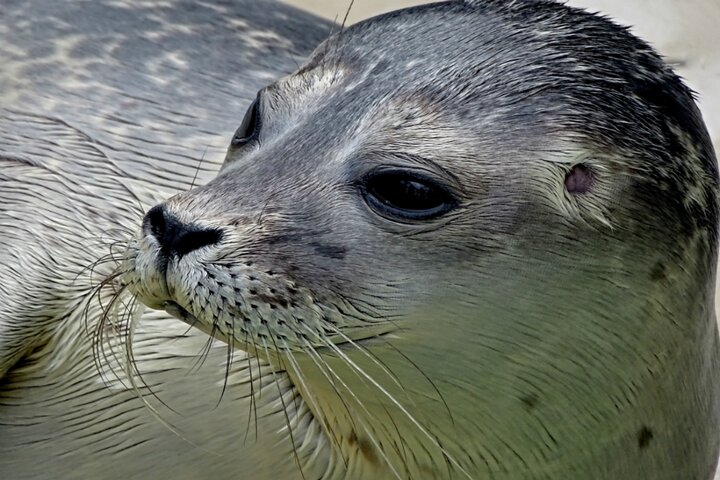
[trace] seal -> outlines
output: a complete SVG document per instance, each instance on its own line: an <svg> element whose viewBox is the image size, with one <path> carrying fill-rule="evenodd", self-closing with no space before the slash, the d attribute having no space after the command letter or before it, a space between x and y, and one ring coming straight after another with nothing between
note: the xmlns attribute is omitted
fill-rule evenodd
<svg viewBox="0 0 720 480"><path fill-rule="evenodd" d="M206 184L150 208L119 268L120 283L149 308L164 310L283 371L296 400L283 403L288 427L279 435L293 443L294 454L283 461L297 464L305 478L710 479L715 471L719 444L718 337L713 307L718 219L718 171L713 149L690 91L648 45L608 20L552 1L450 1L399 11L352 26L326 41L297 73L261 90L234 135L220 174Z"/></svg>
<svg viewBox="0 0 720 480"><path fill-rule="evenodd" d="M246 361L238 351L226 377L226 345L214 343L205 348L208 337L167 315L148 311L133 331L133 362L147 385L128 376L123 331L104 330L106 357L93 352L103 308L110 302L111 286L96 294L98 283L115 267L112 258L119 256L126 241L151 205L212 178L219 168L236 123L261 87L293 71L331 31L331 23L275 1L202 2L173 0L163 2L11 0L0 9L0 189L0 479L236 478L244 470L250 478L267 478L270 471L285 479L297 475L297 466L276 465L275 457L292 456L291 446L255 441L255 426L260 440L285 427L285 414L274 412L277 390L262 389L264 403L247 428L246 414L250 409ZM253 359L252 373L270 379L270 367Z"/></svg>
<svg viewBox="0 0 720 480"><path fill-rule="evenodd" d="M717 168L714 153L690 91L647 45L605 18L544 0L447 2L395 12L355 25L326 40L296 73L261 90L234 134L218 176L149 209L130 241L114 244L106 265L101 258L89 272L105 278L96 289L48 292L47 276L24 275L13 291L19 306L41 305L45 316L18 309L22 323L3 324L3 352L12 352L15 331L31 331L4 377L0 471L36 475L59 468L60 476L242 476L250 478L564 478L711 479L718 452L718 338L712 301L717 250ZM86 212L81 228L93 228L96 215L110 225L130 226L136 213L129 196L146 206L160 184L190 189L193 173L159 165L163 154L146 161L146 150L174 144L156 139L125 150L131 169L116 160L114 149L143 131L84 126L100 139L92 141L53 122L13 112L9 139L29 132L58 133L45 147L9 157L37 179L21 210L5 209L3 224L48 225L39 248L27 232L3 266L2 278L16 279L18 267L51 244L67 258L78 231L61 228L70 211ZM57 144L78 155L75 182L57 181L41 191L68 193L79 208L61 207L33 224L30 213L41 198L32 192L57 174L57 161L31 163L40 154L53 154ZM196 345L199 329L225 341L191 378L183 377L193 346L161 311L145 313L138 301L188 322ZM82 315L95 335L95 353L77 348ZM102 186L112 208L105 213L89 194ZM162 131L168 103L159 103L153 127ZM101 164L81 160L99 150L109 157ZM54 255L44 255L33 264L46 273ZM4 191L29 190L19 175ZM215 412L205 397L226 390ZM57 274L64 281L83 265L81 261ZM105 373L108 391L91 362L93 357ZM187 127L197 133L210 114ZM174 69L184 57L171 55ZM202 156L196 144L191 159Z"/></svg>

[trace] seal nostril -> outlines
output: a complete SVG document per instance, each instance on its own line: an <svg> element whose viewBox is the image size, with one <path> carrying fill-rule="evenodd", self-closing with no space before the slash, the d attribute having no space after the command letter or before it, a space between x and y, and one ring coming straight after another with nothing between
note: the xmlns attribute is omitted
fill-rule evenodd
<svg viewBox="0 0 720 480"><path fill-rule="evenodd" d="M171 246L171 252L175 253L179 258L190 252L203 247L219 243L222 238L222 233L216 229L189 229L184 231L179 232Z"/></svg>
<svg viewBox="0 0 720 480"><path fill-rule="evenodd" d="M163 205L156 205L147 212L143 222L143 228L145 232L153 235L161 244L165 236L166 229L165 214L165 210Z"/></svg>
<svg viewBox="0 0 720 480"><path fill-rule="evenodd" d="M217 229L203 229L180 221L173 215L167 212L165 206L161 204L154 207L148 211L143 221L143 229L147 235L151 235L156 239L160 247L161 254L165 256L174 255L179 258L197 249L218 243L222 240L222 232Z"/></svg>

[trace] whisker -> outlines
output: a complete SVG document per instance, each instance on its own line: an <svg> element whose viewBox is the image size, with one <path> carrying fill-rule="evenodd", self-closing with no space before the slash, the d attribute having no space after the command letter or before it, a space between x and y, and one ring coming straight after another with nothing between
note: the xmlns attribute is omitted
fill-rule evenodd
<svg viewBox="0 0 720 480"><path fill-rule="evenodd" d="M129 304L125 302L124 294L128 286L117 282L118 278L126 272L118 270L102 280L94 290L95 294L87 301L91 302L96 299L101 308L101 314L91 334L93 357L96 368L106 385L111 386L112 378L106 376L103 364L107 365L113 377L123 388L135 390L139 397L144 397L137 386L135 375L139 378L143 387L165 407L174 412L172 408L156 395L152 388L145 382L137 367L132 348L132 331L134 323L133 316L142 312L137 307L138 303L134 297ZM112 366L114 364L123 366L129 381L129 386ZM109 304L103 305L102 293L105 288L112 288ZM89 302L85 311L86 329L90 329ZM125 355L123 360L118 355L117 346L124 346ZM120 343L113 346L111 332L118 336ZM108 352L106 346L110 347Z"/></svg>
<svg viewBox="0 0 720 480"><path fill-rule="evenodd" d="M334 385L334 383L326 374L323 367L317 362L315 362L318 367L334 388L336 393L348 412L354 430L358 430L355 424L355 420L359 421L374 447L380 454L394 475L399 480L403 479L398 473L379 442L373 435L371 430L359 415L356 419L351 413L342 396ZM320 358L328 372L335 377L355 401L356 404L371 418L373 416L352 390L332 368L327 362ZM312 354L319 355L311 346L308 352L313 359Z"/></svg>
<svg viewBox="0 0 720 480"><path fill-rule="evenodd" d="M327 58L328 51L330 46L330 40L336 32L335 31L335 26L337 25L338 15L336 15L333 20L328 36L324 42L322 53L320 55L322 59ZM321 62L322 74L324 77L325 73L325 62Z"/></svg>
<svg viewBox="0 0 720 480"><path fill-rule="evenodd" d="M94 360L101 377L107 386L111 386L111 377L105 377L102 360L110 367L110 371L118 382L125 388L129 388L124 381L112 367L112 360L115 360L118 364L122 364L112 346L110 337L106 336L107 330L111 330L116 334L120 334L119 327L119 321L114 320L117 316L117 303L121 301L122 295L126 287L122 286L117 290L113 290L110 300L106 307L102 305L102 293L101 289L107 286L115 286L109 282L115 279L112 276L107 278L107 283L101 283L102 287L98 291L98 302L101 307L101 316L92 334L93 342ZM105 344L110 344L110 357L105 348Z"/></svg>
<svg viewBox="0 0 720 480"><path fill-rule="evenodd" d="M234 350L234 323L231 322L231 333L227 342L226 361L226 366L224 374L224 379L222 388L220 396L216 405L215 409L219 407L227 388L231 365L233 360Z"/></svg>
<svg viewBox="0 0 720 480"><path fill-rule="evenodd" d="M336 37L336 43L335 41L336 49L332 52L332 56L336 56L334 55L337 54L337 48L341 43L341 38L346 26L347 21L355 0L351 0L346 11L339 31ZM335 69L333 73L333 77L331 83L335 83L339 69L339 58L335 63Z"/></svg>
<svg viewBox="0 0 720 480"><path fill-rule="evenodd" d="M127 324L128 326L125 338L125 348L128 370L133 387L140 396L145 400L145 395L141 393L137 386L138 386L136 378L140 381L140 386L144 389L156 400L167 409L174 413L179 415L179 413L163 400L159 396L150 385L146 382L144 377L138 368L134 353L133 344L133 339L135 326L138 322L135 320L130 320ZM139 310L133 315L132 311L127 312L132 316L137 316L138 320L142 312ZM134 304L137 300L133 298Z"/></svg>
<svg viewBox="0 0 720 480"><path fill-rule="evenodd" d="M87 266L81 268L77 275L73 278L72 283L73 285L84 273L89 272L90 276L89 280L91 285L94 283L92 279L93 274L98 266L107 264L114 263L118 264L118 261L112 253L109 253L100 257Z"/></svg>
<svg viewBox="0 0 720 480"><path fill-rule="evenodd" d="M254 338L252 340L253 351L256 353L254 355L256 366L258 370L258 400L262 400L262 396L263 382L262 374L263 374L259 356L257 354L257 345ZM255 405L255 427L256 439L257 437L258 427L257 402L256 400Z"/></svg>
<svg viewBox="0 0 720 480"><path fill-rule="evenodd" d="M290 417L287 410L287 406L283 396L283 393L278 380L277 375L274 369L271 369L271 374L278 390L279 399L280 399L285 417L287 428L293 451L293 455L300 472L302 478L305 480L305 476L298 453L298 448L293 432ZM263 338L262 344L268 358L270 358L268 346ZM268 326L266 325L270 338L273 338ZM276 352L279 356L276 345Z"/></svg>
<svg viewBox="0 0 720 480"><path fill-rule="evenodd" d="M406 474L406 478L411 478L411 474L409 469L407 449L406 451L405 447L406 445L405 436L401 433L397 424L394 420L393 417L386 407L383 405L382 407L385 412L387 417L393 426L396 433L396 437L400 443L400 448L393 441L394 448L399 457L402 459L404 469ZM402 453L400 450L402 447Z"/></svg>
<svg viewBox="0 0 720 480"><path fill-rule="evenodd" d="M289 349L285 343L287 357L297 375L299 381L304 392L306 392L306 397L302 397L311 404L312 411L321 412L322 410L315 399L310 395L311 390L309 390L303 379L302 371L293 354L290 348ZM347 458L342 454L342 450L340 442L336 435L332 431L328 431L328 433L335 444L346 469L348 469L349 464ZM353 422L353 418L346 404L345 408L349 413L351 422ZM314 351L311 346L309 351ZM341 401L343 401L341 396Z"/></svg>
<svg viewBox="0 0 720 480"><path fill-rule="evenodd" d="M334 380L326 373L329 372L340 381L341 380L324 359L323 360L308 342L307 347L304 351L308 355L318 368L331 386L333 390L345 409L348 415L348 419L354 431L359 429L355 423L355 416L337 386ZM335 442L338 449L341 453L341 457L345 463L345 467L348 468L348 459L342 456L342 449L338 438L330 431L329 433ZM343 384L347 390L348 387Z"/></svg>
<svg viewBox="0 0 720 480"><path fill-rule="evenodd" d="M254 382L252 367L251 355L248 352L246 359L247 359L250 382L250 405L248 413L247 425L245 435L243 442L245 444L249 434L252 416L254 412L255 420L255 439L258 440L257 408L257 404L255 399ZM245 329L245 337L244 344L248 345L248 333Z"/></svg>
<svg viewBox="0 0 720 480"><path fill-rule="evenodd" d="M193 363L190 370L190 373L198 372L204 365L211 352L213 343L216 339L215 335L218 332L217 321L214 319L212 327L207 340L206 341L198 355L197 359Z"/></svg>
<svg viewBox="0 0 720 480"><path fill-rule="evenodd" d="M389 342L390 341L385 340L385 343L400 355L418 371L426 380L432 387L435 391L439 398L443 404L447 412L452 424L455 425L455 421L450 408L447 402L437 386L427 374L411 359L399 349Z"/></svg>
<svg viewBox="0 0 720 480"><path fill-rule="evenodd" d="M256 225L260 225L266 209L269 204L272 200L278 193L279 192L272 192L266 200L255 222Z"/></svg>
<svg viewBox="0 0 720 480"><path fill-rule="evenodd" d="M207 145L199 161L194 175L190 186L190 190L194 189L196 179L197 179L198 174L204 160L206 154L209 147Z"/></svg>
<svg viewBox="0 0 720 480"><path fill-rule="evenodd" d="M402 390L407 393L405 388L397 376L389 368L385 363L380 360L377 356L373 354L366 348L360 345L345 334L337 327L329 323L323 323L323 325L336 334L343 338L344 341L357 349L374 363Z"/></svg>
<svg viewBox="0 0 720 480"><path fill-rule="evenodd" d="M461 473L468 478L472 479L471 475L452 457L440 443L437 438L428 431L401 403L380 384L377 382L351 359L339 348L331 342L326 342L327 346L341 357L349 366L353 368L358 375L368 380L373 385L400 410L421 433L428 438Z"/></svg>

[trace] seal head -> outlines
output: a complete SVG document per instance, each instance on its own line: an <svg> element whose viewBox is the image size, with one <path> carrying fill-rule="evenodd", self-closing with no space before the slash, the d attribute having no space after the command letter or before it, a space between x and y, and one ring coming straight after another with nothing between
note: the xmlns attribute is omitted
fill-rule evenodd
<svg viewBox="0 0 720 480"><path fill-rule="evenodd" d="M648 45L607 19L550 1L451 1L394 12L353 26L328 39L298 72L262 90L235 135L220 174L204 186L176 196L150 211L127 255L125 282L144 304L167 311L286 370L330 445L325 478L569 478L580 474L594 478L711 478L718 452L717 334L713 308L718 212L716 159L692 93Z"/></svg>

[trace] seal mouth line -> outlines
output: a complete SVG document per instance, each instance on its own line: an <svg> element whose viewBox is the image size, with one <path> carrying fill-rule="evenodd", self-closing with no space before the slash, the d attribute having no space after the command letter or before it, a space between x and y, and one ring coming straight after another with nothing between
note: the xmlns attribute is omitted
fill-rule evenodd
<svg viewBox="0 0 720 480"><path fill-rule="evenodd" d="M384 339L389 337L395 331L381 331L369 336L358 338L348 338L341 341L333 342L333 347L344 349L348 349L360 346L365 347L382 343ZM203 323L199 319L176 302L171 300L163 304L164 311L187 324L188 326L203 329ZM331 354L334 352L332 347L318 345L315 350ZM217 331L214 333L217 335Z"/></svg>

